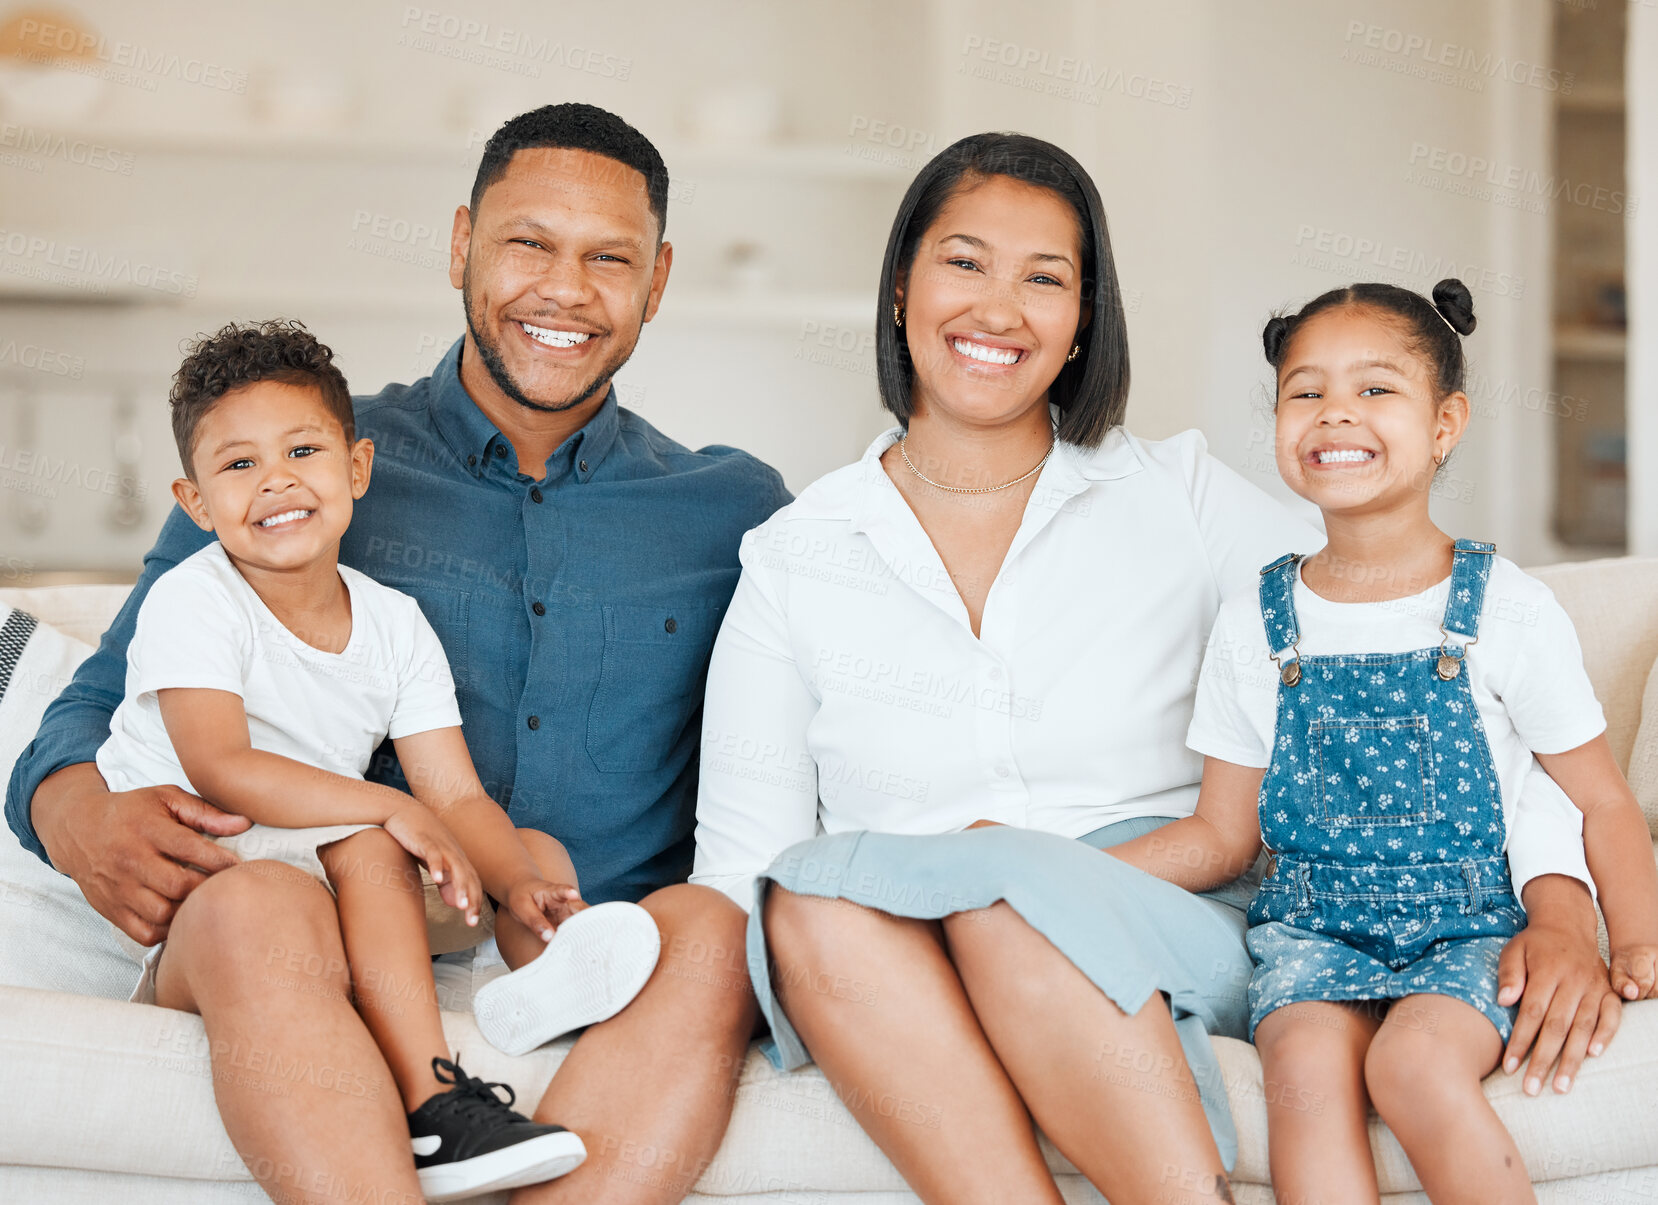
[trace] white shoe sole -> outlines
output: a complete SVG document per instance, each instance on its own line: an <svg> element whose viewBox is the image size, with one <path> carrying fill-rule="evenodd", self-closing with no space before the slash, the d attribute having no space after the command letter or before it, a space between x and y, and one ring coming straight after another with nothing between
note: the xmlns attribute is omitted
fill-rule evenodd
<svg viewBox="0 0 1658 1205"><path fill-rule="evenodd" d="M581 1139L574 1133L565 1131L546 1135L457 1163L438 1165L418 1170L423 1195L431 1202L441 1202L544 1182L566 1174L584 1162L587 1152Z"/></svg>
<svg viewBox="0 0 1658 1205"><path fill-rule="evenodd" d="M474 1014L481 1033L495 1048L509 1055L521 1055L567 1032L608 1019L622 1009L638 994L654 970L660 954L660 934L651 915L636 904L610 901L580 911L559 926L552 941L534 961L481 987L474 998Z"/></svg>

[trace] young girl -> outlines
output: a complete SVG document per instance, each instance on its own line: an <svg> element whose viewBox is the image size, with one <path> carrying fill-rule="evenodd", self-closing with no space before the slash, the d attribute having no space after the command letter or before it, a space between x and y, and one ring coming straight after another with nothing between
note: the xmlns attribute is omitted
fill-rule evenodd
<svg viewBox="0 0 1658 1205"><path fill-rule="evenodd" d="M1251 1037L1259 1047L1268 1096L1271 1174L1280 1201L1378 1201L1365 1117L1372 1104L1400 1141L1433 1202L1534 1201L1520 1152L1480 1090L1513 1029L1514 1009L1497 1002L1498 955L1525 922L1504 855L1520 787L1536 758L1583 813L1585 846L1612 942L1612 988L1627 1000L1653 995L1658 984L1658 887L1646 825L1612 755L1571 623L1547 589L1483 543L1448 537L1429 518L1430 485L1468 424L1461 337L1475 329L1470 294L1458 280L1444 280L1427 299L1391 284L1359 284L1330 292L1264 328L1265 353L1277 372L1276 459L1285 483L1323 511L1329 544L1311 557L1292 552L1263 568L1258 590L1223 603L1206 653L1188 744L1207 758L1197 812L1110 852L1154 874L1199 891L1234 877L1266 845L1269 865L1249 915Z"/></svg>

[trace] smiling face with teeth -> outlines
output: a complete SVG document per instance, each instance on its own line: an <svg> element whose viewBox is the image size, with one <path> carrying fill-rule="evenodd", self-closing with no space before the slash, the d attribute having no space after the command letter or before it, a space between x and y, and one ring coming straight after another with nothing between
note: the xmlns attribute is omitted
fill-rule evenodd
<svg viewBox="0 0 1658 1205"><path fill-rule="evenodd" d="M607 156L575 149L538 147L516 151L501 176L480 196L475 213L463 205L456 213L452 238L451 283L463 291L468 327L461 369L461 381L478 406L517 443L514 431L526 425L573 430L565 414L582 424L602 401L611 377L633 353L642 325L655 315L672 263L672 244L662 243L643 173Z"/></svg>
<svg viewBox="0 0 1658 1205"><path fill-rule="evenodd" d="M966 181L920 238L914 258L898 284L898 297L904 312L904 333L914 370L914 420L937 415L961 425L979 427L1028 422L1047 432L1047 394L1088 320L1081 291L1081 232L1076 214L1066 201L1049 190L1002 175Z"/></svg>
<svg viewBox="0 0 1658 1205"><path fill-rule="evenodd" d="M231 559L256 588L261 574L315 574L325 582L337 578L338 542L350 523L354 502L368 489L374 445L367 438L348 443L343 428L315 387L266 379L225 394L199 419L191 461L191 476L174 481L173 494L201 529L215 532Z"/></svg>
<svg viewBox="0 0 1658 1205"><path fill-rule="evenodd" d="M1434 367L1414 347L1397 321L1368 307L1342 306L1318 313L1298 327L1282 356L1276 410L1276 458L1282 478L1297 494L1317 504L1329 520L1417 509L1425 519L1437 459L1449 454L1466 428L1469 407L1464 393L1437 396Z"/></svg>

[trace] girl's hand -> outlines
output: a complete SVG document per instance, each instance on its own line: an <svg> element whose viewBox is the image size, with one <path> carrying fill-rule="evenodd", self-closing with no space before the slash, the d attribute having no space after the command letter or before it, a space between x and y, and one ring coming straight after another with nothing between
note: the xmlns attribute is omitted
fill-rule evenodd
<svg viewBox="0 0 1658 1205"><path fill-rule="evenodd" d="M510 914L546 942L551 942L557 927L574 913L587 907L574 886L553 883L539 878L525 878L515 883L509 890L504 904Z"/></svg>
<svg viewBox="0 0 1658 1205"><path fill-rule="evenodd" d="M1650 944L1636 944L1613 950L1610 967L1611 989L1625 1000L1633 1001L1658 996L1658 946Z"/></svg>
<svg viewBox="0 0 1658 1205"><path fill-rule="evenodd" d="M464 912L467 925L478 925L480 905L484 894L476 872L453 835L437 816L422 804L412 803L387 818L382 827L412 856L426 866L444 901Z"/></svg>

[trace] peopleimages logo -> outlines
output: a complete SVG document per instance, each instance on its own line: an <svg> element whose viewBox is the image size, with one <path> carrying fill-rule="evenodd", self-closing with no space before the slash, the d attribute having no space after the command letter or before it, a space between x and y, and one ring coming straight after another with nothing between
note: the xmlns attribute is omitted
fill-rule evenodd
<svg viewBox="0 0 1658 1205"><path fill-rule="evenodd" d="M1419 70L1440 69L1465 72L1485 79L1497 79L1566 94L1572 91L1575 74L1518 59L1510 59L1490 51L1443 41L1429 36L1353 19L1348 23L1345 41L1371 51L1379 51L1419 65Z"/></svg>
<svg viewBox="0 0 1658 1205"><path fill-rule="evenodd" d="M246 72L198 59L124 40L113 40L69 26L25 15L18 27L18 55L24 60L86 75L89 62L237 94L246 93L248 77Z"/></svg>
<svg viewBox="0 0 1658 1205"><path fill-rule="evenodd" d="M634 61L630 58L483 21L474 18L408 5L403 11L399 44L453 58L467 59L489 66L504 66L502 62L488 57L491 53L511 59L528 60L528 67L547 62L600 77L628 81ZM521 73L539 77L539 68Z"/></svg>
<svg viewBox="0 0 1658 1205"><path fill-rule="evenodd" d="M1518 298L1524 294L1525 281L1515 274L1400 245L1391 244L1384 239L1302 223L1298 225L1291 260L1299 266L1346 275L1360 268L1405 280L1435 281L1453 276L1459 278L1473 290L1497 296Z"/></svg>
<svg viewBox="0 0 1658 1205"><path fill-rule="evenodd" d="M0 148L5 148L35 159L57 159L70 164L131 176L135 160L133 153L81 138L72 138L56 132L0 121Z"/></svg>
<svg viewBox="0 0 1658 1205"><path fill-rule="evenodd" d="M1103 94L1114 93L1134 99L1184 109L1192 104L1193 88L1139 72L1099 65L1073 55L1054 55L1047 49L968 34L962 47L962 73L1060 97L1098 105Z"/></svg>
<svg viewBox="0 0 1658 1205"><path fill-rule="evenodd" d="M1546 212L1549 201L1559 201L1615 215L1635 216L1638 200L1621 190L1515 165L1505 165L1481 155L1415 141L1410 151L1408 180L1451 191L1465 191L1481 200L1503 200L1503 193L1511 197L1510 207ZM1468 184L1465 190L1445 188L1440 176Z"/></svg>
<svg viewBox="0 0 1658 1205"><path fill-rule="evenodd" d="M199 282L194 275L166 268L123 254L106 254L80 244L12 230L0 229L0 252L8 259L0 260L0 272L48 281L95 292L105 292L112 285L125 285L170 295L194 298Z"/></svg>

